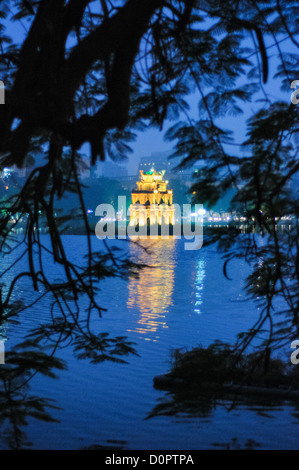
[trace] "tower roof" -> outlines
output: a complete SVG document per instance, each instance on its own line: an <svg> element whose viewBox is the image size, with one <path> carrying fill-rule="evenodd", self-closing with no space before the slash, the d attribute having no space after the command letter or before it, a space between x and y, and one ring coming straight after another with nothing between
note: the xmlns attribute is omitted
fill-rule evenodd
<svg viewBox="0 0 299 470"><path fill-rule="evenodd" d="M153 168L152 169L148 171L140 170L141 178L141 180L150 181L163 181L163 177L165 173L165 170L157 171Z"/></svg>

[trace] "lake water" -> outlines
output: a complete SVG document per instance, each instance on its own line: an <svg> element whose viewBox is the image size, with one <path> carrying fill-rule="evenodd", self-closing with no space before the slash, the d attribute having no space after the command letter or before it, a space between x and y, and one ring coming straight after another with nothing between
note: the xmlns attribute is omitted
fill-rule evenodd
<svg viewBox="0 0 299 470"><path fill-rule="evenodd" d="M288 402L277 404L244 404L229 412L224 405L215 406L207 416L191 417L183 413L172 416L161 416L145 419L156 405L171 397L165 392L153 388L153 376L167 372L170 366L170 350L201 345L206 346L215 340L233 341L237 333L245 330L252 325L258 313L255 302L245 302L243 287L248 268L240 261L230 263L227 274L234 280L230 281L223 276L221 256L213 246L195 251L184 250L184 240L160 240L154 241L142 241L143 245L151 248L149 253L126 241L114 241L109 244L122 247L132 260L138 260L155 267L144 269L139 279L110 279L103 282L99 296L99 304L107 309L100 321L103 332L107 331L113 336L127 336L134 343L139 356L128 356L128 364L105 363L94 365L85 360L79 360L74 357L71 349L67 348L57 352L57 356L67 360L68 369L59 373L59 379L55 380L37 376L31 381L31 393L53 399L62 408L51 413L60 423L43 423L33 419L29 420L25 430L35 449L78 449L91 445L120 446L129 449L185 450L223 448L239 446L243 449L249 439L267 449L298 449L299 433L298 406ZM25 336L25 332L49 318L49 305L44 298L41 303L23 314L21 324L7 326L6 350ZM80 236L65 236L66 247L74 259L82 256L85 251L84 239ZM31 296L30 289L25 284L20 287L18 295L29 301ZM100 248L102 242L93 237L94 248ZM48 268L54 277L56 268L49 262Z"/></svg>

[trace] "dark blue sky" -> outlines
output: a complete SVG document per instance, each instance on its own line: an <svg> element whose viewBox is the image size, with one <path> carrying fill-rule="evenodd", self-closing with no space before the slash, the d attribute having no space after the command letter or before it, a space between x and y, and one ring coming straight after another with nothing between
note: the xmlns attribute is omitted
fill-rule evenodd
<svg viewBox="0 0 299 470"><path fill-rule="evenodd" d="M135 174L137 169L140 157L149 155L153 152L158 152L171 151L172 146L170 142L165 142L163 137L165 132L174 122L166 122L162 132L157 129L149 128L148 131L138 134L137 140L131 144L133 152L125 164L128 168L129 174ZM273 46L273 39L265 37L265 41L269 60L269 75L268 82L264 87L265 91L269 94L270 99L281 99L289 102L292 89L288 92L282 92L280 88L281 84L279 79L274 79L278 62L277 57L277 50ZM252 113L257 111L261 105L259 102L252 102L244 106L245 111L243 115L235 117L228 116L223 119L217 121L217 124L233 131L235 135L236 142L240 143L245 139L246 127L246 120ZM7 23L7 33L13 37L15 41L22 42L30 25L26 20L12 22L8 16ZM188 98L190 108L191 117L196 120L199 116L198 109L198 95L194 94ZM293 53L297 52L291 41L286 40L279 43L283 54L292 52ZM235 146L228 150L237 155L241 153L237 146ZM249 81L245 78L238 81L238 86L242 86ZM89 154L89 146L84 145L83 150ZM221 90L221 83L216 83L215 89ZM264 96L260 93L254 97L256 100ZM252 47L252 43L249 39L245 46ZM251 60L256 62L256 58L252 55Z"/></svg>

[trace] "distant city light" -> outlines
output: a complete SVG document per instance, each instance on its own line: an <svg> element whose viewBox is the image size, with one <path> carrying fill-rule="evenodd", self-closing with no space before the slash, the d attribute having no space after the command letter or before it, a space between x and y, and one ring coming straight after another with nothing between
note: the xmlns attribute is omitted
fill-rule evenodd
<svg viewBox="0 0 299 470"><path fill-rule="evenodd" d="M206 210L203 208L202 208L198 210L198 214L202 216L206 215Z"/></svg>
<svg viewBox="0 0 299 470"><path fill-rule="evenodd" d="M8 168L4 168L3 171L3 176L6 177L11 175L12 171L12 170Z"/></svg>

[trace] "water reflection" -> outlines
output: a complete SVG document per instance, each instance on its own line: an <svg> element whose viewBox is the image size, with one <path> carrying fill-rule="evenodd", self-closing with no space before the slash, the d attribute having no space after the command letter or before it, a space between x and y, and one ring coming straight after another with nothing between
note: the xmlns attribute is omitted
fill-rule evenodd
<svg viewBox="0 0 299 470"><path fill-rule="evenodd" d="M166 314L169 310L169 307L173 305L174 275L176 264L176 258L175 254L176 244L176 239L162 240L161 238L156 241L148 240L142 240L140 244L148 250L145 250L133 243L130 244L130 257L135 261L151 266L142 270L138 279L131 278L128 287L128 294L127 307L130 309L136 309L140 312L140 316L136 323L136 327L128 330L137 332L147 336L146 339L155 341L160 336L151 334L162 328L168 328L166 320Z"/></svg>
<svg viewBox="0 0 299 470"><path fill-rule="evenodd" d="M201 304L204 302L202 301L203 291L204 285L205 271L206 264L204 259L199 259L197 263L196 269L195 286L195 296L194 307L194 311L197 315L201 313Z"/></svg>

